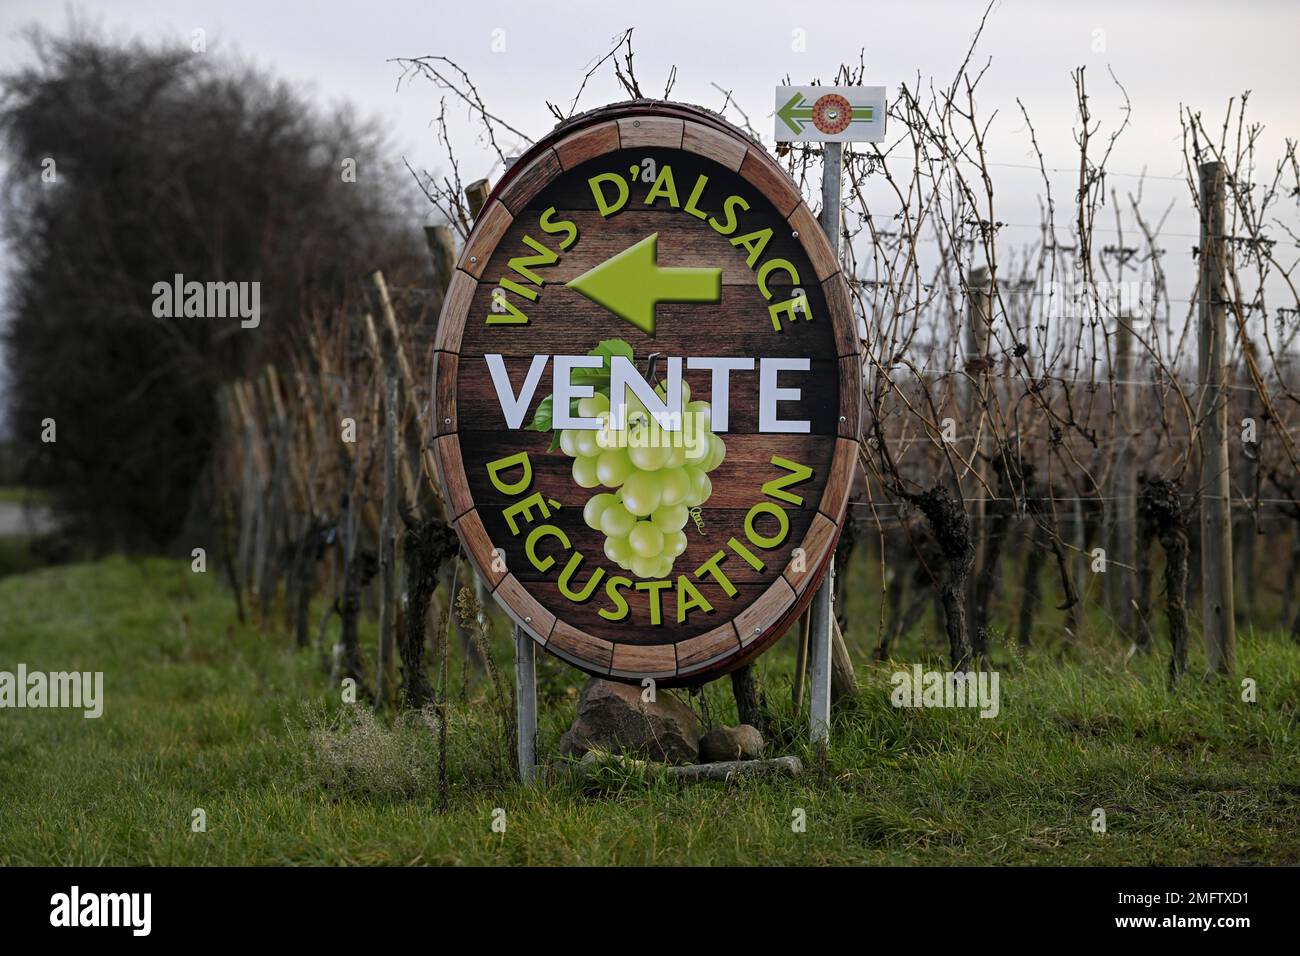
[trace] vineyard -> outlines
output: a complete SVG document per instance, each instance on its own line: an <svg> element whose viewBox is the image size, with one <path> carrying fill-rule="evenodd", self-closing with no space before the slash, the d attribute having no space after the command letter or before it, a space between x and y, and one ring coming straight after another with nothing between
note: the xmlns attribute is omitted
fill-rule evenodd
<svg viewBox="0 0 1300 956"><path fill-rule="evenodd" d="M889 110L897 137L888 146L847 152L842 227L862 345L862 441L849 525L836 553L839 646L858 659L887 660L937 633L953 670L995 664L1007 653L1060 652L1100 642L1126 654L1159 654L1174 682L1188 670L1188 646L1203 640L1211 671L1232 675L1239 633L1281 629L1300 640L1300 482L1297 464L1297 294L1293 284L1297 171L1294 141L1276 158L1259 156L1245 97L1233 100L1217 129L1191 108L1183 118L1186 199L1201 219L1200 233L1163 234L1163 212L1143 207L1141 175L1121 192L1105 161L1128 121L1124 113L1100 136L1081 69L1076 75L1078 166L1072 195L1041 164L1041 221L1027 242L998 217L996 167L983 161L984 120L973 108L978 78L965 63L950 86L924 95L903 84ZM278 607L299 646L314 647L333 678L352 677L377 701L427 703L426 649L440 668L450 642L482 666L475 623L452 609L467 588L478 615L493 614L480 580L456 555L429 449L442 427L431 419L432 343L460 239L469 234L490 184L422 174L422 186L451 224L426 230L434 283L394 289L378 273L368 279L369 311L314 316L290 363L225 387L219 397L225 441L211 477L225 515L221 563L244 614L269 622ZM485 108L453 63L433 58L404 63L412 82L421 76L470 104L490 138L516 133ZM818 149L785 146L783 162L795 183L816 184ZM598 486L597 458L557 433L581 487ZM379 639L374 661L363 659L357 638L363 607L377 615ZM849 585L876 591L872 614L849 616ZM629 66L617 72L630 97L644 96ZM708 401L708 379L686 376L693 395ZM630 568L636 556L616 543L609 559ZM863 69L844 67L840 82L861 82ZM851 686L851 663L836 671Z"/></svg>
<svg viewBox="0 0 1300 956"><path fill-rule="evenodd" d="M348 112L309 114L275 81L182 54L68 38L41 70L4 77L0 116L21 163L38 166L66 72L82 91L123 90L121 104L72 112L62 135L119 150L76 168L99 190L69 198L15 178L6 210L27 237L6 335L16 439L0 448L0 674L13 667L103 671L103 724L70 734L71 714L3 714L0 864L792 864L1232 865L1300 862L1295 771L1300 609L1300 138L1257 122L1249 91L1179 107L1177 139L1146 168L1118 162L1137 108L1117 74L1080 66L1060 81L1060 116L993 111L983 39L991 6L951 74L890 78L881 141L773 142L763 108L712 82L713 100L676 93L677 66L652 85L627 28L573 76L541 125L489 101L467 61L434 54L390 59L398 94L420 98L437 162L412 162ZM681 751L610 750L582 736L591 689L699 730ZM512 503L499 472L531 461L538 475L567 489L564 531L533 529L527 499ZM606 159L631 179L637 244L598 235L618 210L587 178ZM172 136L197 103L213 104L186 135L193 169L121 131L152 109ZM187 276L263 290L219 316L190 316ZM770 342L810 374L799 400L762 371ZM779 400L809 409L810 435L759 426ZM875 79L863 55L812 81L859 89ZM681 439L664 442L648 409L660 401L690 417ZM758 743L706 759L702 737L749 728ZM825 109L778 98L772 122L828 121ZM538 382L575 357L572 409ZM724 550L741 584L696 589ZM674 335L719 340L704 362L673 352ZM671 282L680 311L657 309L643 275ZM780 530L739 539L760 498ZM496 326L525 328L532 337L502 359ZM790 341L813 325L824 351L807 360ZM558 588L573 604L568 621L536 595ZM738 369L728 394L708 361ZM535 508L561 510L538 480ZM616 396L644 385L629 417ZM533 560L506 567L505 545ZM628 607L654 614L651 636ZM142 295L159 283L167 310Z"/></svg>

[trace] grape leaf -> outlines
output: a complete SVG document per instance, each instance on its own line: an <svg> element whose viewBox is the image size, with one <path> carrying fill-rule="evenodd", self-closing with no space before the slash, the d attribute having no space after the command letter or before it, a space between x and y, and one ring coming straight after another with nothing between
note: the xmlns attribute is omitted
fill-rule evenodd
<svg viewBox="0 0 1300 956"><path fill-rule="evenodd" d="M571 379L572 384L593 386L596 392L607 396L611 374L612 356L622 355L630 361L633 357L633 348L623 339L605 339L586 354L601 357L604 364L599 368L580 368L572 370ZM539 403L532 420L524 429L539 432L552 431L552 440L547 451L555 451L559 446L559 430L553 428L553 396L548 396ZM578 399L571 399L570 414L577 416Z"/></svg>
<svg viewBox="0 0 1300 956"><path fill-rule="evenodd" d="M530 423L525 426L525 430L544 432L552 430L553 412L553 396L548 396L540 402Z"/></svg>
<svg viewBox="0 0 1300 956"><path fill-rule="evenodd" d="M608 389L613 355L625 356L629 361L633 359L633 348L623 339L607 339L602 341L586 354L601 357L603 361L601 368L578 368L572 372L571 381L576 384L595 386L599 389Z"/></svg>
<svg viewBox="0 0 1300 956"><path fill-rule="evenodd" d="M606 369L610 364L610 358L615 355L622 355L631 361L633 357L633 350L629 343L621 339L608 339L600 341L597 346L588 352L588 356L598 356L603 357Z"/></svg>
<svg viewBox="0 0 1300 956"><path fill-rule="evenodd" d="M553 428L553 396L548 396L540 402L530 423L524 429L539 432L552 432L552 439L547 452L556 450L559 446L560 430ZM570 413L576 416L577 412L578 399L573 399L570 403Z"/></svg>

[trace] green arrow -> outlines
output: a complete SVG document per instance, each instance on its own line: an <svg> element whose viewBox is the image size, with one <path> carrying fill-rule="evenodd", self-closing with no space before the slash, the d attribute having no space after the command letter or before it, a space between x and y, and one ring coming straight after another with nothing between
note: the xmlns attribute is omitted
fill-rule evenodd
<svg viewBox="0 0 1300 956"><path fill-rule="evenodd" d="M813 107L801 105L805 103L802 93L796 93L778 112L778 117L786 123L794 134L801 133L804 123L797 123L796 120L811 120L813 115Z"/></svg>
<svg viewBox="0 0 1300 956"><path fill-rule="evenodd" d="M657 233L654 233L568 282L567 285L650 335L655 334L655 308L659 302L718 302L721 294L721 268L660 267L657 263Z"/></svg>

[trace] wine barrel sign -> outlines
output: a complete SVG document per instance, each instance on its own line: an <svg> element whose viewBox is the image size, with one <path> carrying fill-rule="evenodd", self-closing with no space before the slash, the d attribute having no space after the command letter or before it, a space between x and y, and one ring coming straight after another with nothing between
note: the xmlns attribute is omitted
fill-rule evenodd
<svg viewBox="0 0 1300 956"><path fill-rule="evenodd" d="M718 676L760 654L806 607L831 557L844 516L858 449L859 344L845 279L821 229L792 182L759 144L706 110L672 104L631 104L594 111L562 125L513 165L485 205L463 250L439 320L434 359L435 454L449 512L466 551L502 607L544 648L589 673L625 680L691 684Z"/></svg>

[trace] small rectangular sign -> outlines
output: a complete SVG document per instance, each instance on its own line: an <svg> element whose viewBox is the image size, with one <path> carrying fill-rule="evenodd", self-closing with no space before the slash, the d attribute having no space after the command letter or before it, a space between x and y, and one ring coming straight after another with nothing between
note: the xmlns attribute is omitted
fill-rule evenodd
<svg viewBox="0 0 1300 956"><path fill-rule="evenodd" d="M777 141L805 141L842 142L859 141L878 142L884 140L888 90L882 86L784 86L776 88L775 137Z"/></svg>

